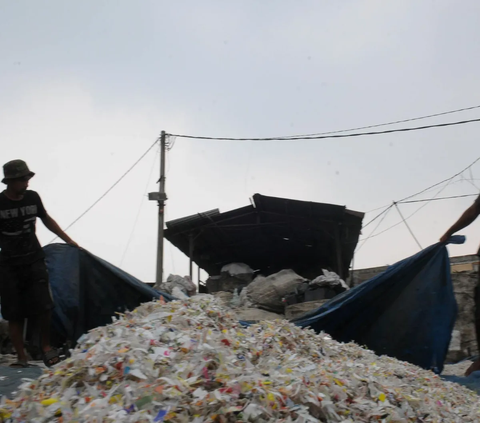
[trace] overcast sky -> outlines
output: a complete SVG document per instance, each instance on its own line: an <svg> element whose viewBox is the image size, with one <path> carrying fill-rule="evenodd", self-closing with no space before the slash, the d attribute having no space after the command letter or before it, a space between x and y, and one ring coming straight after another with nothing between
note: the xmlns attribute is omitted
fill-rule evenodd
<svg viewBox="0 0 480 423"><path fill-rule="evenodd" d="M480 1L306 1L221 1L101 0L76 2L61 0L41 1L0 0L0 161L23 158L37 174L30 187L39 192L49 213L65 228L110 187L156 139L161 131L211 136L258 137L330 131L425 115L480 104ZM178 139L167 157L167 220L215 208L225 211L248 204L253 193L343 205L365 212L412 194L460 171L479 156L480 122L462 126L371 137L291 142L221 142ZM158 150L153 151L106 197L67 232L83 247L145 281L155 280L157 205L147 200L145 194L158 188ZM367 241L355 258L355 268L391 264L417 252L419 248L403 224ZM471 203L473 198L431 202L407 221L423 247L433 244ZM165 253L165 273L187 274L188 259L167 242ZM451 256L475 253L480 241L480 221L463 232L468 238L466 245L450 247ZM439 196L473 194L480 190L458 177ZM411 126L480 117L480 109L402 125ZM401 220L395 209L390 211L377 233ZM480 163L464 174L480 188ZM38 234L43 245L51 241L53 236L39 223ZM399 206L406 217L423 203ZM418 198L428 198L438 193L437 188ZM367 213L365 223L379 212Z"/></svg>

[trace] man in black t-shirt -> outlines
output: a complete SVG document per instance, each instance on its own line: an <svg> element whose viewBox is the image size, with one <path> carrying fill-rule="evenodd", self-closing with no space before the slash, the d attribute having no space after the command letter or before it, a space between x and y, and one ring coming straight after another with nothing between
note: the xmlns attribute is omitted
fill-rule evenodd
<svg viewBox="0 0 480 423"><path fill-rule="evenodd" d="M468 226L475 221L480 214L480 195L475 201L462 215L454 225L444 234L440 240L440 242L446 242L452 235ZM479 279L474 291L475 311L475 325L477 342L477 346L480 354L480 272L479 275ZM469 376L472 372L480 370L480 357L468 368L465 375ZM480 248L477 254L480 256Z"/></svg>
<svg viewBox="0 0 480 423"><path fill-rule="evenodd" d="M18 361L11 366L18 367L28 367L23 336L25 318L38 317L40 324L42 348L44 361L47 366L52 366L60 361L59 353L50 346L50 334L51 312L54 306L48 279L48 274L44 259L44 254L36 235L36 218L40 218L48 229L67 243L78 248L77 244L65 234L56 222L49 216L44 207L40 197L35 191L28 190L29 180L35 175L29 169L26 163L21 160L13 160L3 165L4 175L2 182L8 186L0 195L0 288L1 312L3 316L9 323L9 330L12 343L17 353Z"/></svg>

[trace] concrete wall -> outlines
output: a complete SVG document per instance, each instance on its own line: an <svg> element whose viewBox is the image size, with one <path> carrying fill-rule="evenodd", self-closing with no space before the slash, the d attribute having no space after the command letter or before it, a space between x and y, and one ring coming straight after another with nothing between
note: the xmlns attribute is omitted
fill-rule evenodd
<svg viewBox="0 0 480 423"><path fill-rule="evenodd" d="M461 271L452 273L452 278L456 299L458 306L458 313L448 357L449 361L458 361L461 359L478 354L478 350L475 332L474 317L474 289L478 279L478 273L475 271Z"/></svg>

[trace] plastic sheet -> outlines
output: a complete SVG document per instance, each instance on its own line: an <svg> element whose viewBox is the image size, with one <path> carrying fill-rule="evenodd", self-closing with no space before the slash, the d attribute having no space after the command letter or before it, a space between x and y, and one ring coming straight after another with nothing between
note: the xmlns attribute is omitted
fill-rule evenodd
<svg viewBox="0 0 480 423"><path fill-rule="evenodd" d="M341 344L322 334L298 327L286 321L266 322L243 328L212 296L202 295L182 301L146 303L131 313L120 314L111 325L94 329L80 340L71 357L36 380L25 381L15 398L0 405L0 412L4 421L27 422L168 422L173 423L282 422L286 423L335 422L349 423L358 422L478 422L480 418L480 397L463 387L443 381L433 373L392 358L381 357L352 343Z"/></svg>
<svg viewBox="0 0 480 423"><path fill-rule="evenodd" d="M324 331L338 341L345 342L353 341L366 346L380 355L389 355L441 374L448 349L457 313L457 306L451 278L451 272L448 252L444 243L437 243L414 255L391 266L384 272L365 282L337 296L319 308L297 318L293 322L302 327L309 327L318 332ZM465 238L461 236L453 236L449 242L454 243L463 243Z"/></svg>

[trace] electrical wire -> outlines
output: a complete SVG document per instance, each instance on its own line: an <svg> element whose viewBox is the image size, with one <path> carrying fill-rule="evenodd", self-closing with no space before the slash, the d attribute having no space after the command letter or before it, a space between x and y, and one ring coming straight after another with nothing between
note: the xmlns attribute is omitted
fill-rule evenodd
<svg viewBox="0 0 480 423"><path fill-rule="evenodd" d="M454 199L460 198L471 197L473 196L478 197L479 194L465 194L463 195L449 196L447 197L433 198L417 200L411 200L407 201L397 202L399 204L407 204L423 202L437 201L441 200Z"/></svg>
<svg viewBox="0 0 480 423"><path fill-rule="evenodd" d="M470 181L475 188L479 191L480 191L480 189L474 182L475 179L474 178L473 173L471 168L469 169L470 177Z"/></svg>
<svg viewBox="0 0 480 423"><path fill-rule="evenodd" d="M364 213L366 214L373 213L373 212L383 209L387 208L390 204L385 204L385 205L369 210Z"/></svg>
<svg viewBox="0 0 480 423"><path fill-rule="evenodd" d="M392 209L393 205L392 203L389 207L378 216L376 217L381 217L379 216L383 215L383 217L375 227L372 231L369 236L362 240L360 241L363 241L361 245L356 249L355 254L359 251L370 238L374 236L374 233L382 223L386 217L389 211Z"/></svg>
<svg viewBox="0 0 480 423"><path fill-rule="evenodd" d="M166 150L168 151L172 150L174 146L176 141L176 137L174 136L168 136L167 134Z"/></svg>
<svg viewBox="0 0 480 423"><path fill-rule="evenodd" d="M450 183L450 180L442 189L437 192L437 194L432 198L425 200L426 202L416 210L404 219L405 221L408 220L416 214L425 207L432 201L436 200L436 195L439 195ZM371 235L367 238L373 238L383 234L384 233L398 226L404 222L400 221L393 225L378 233L378 234ZM396 202L399 203L407 203L405 202ZM447 196L446 199L448 198Z"/></svg>
<svg viewBox="0 0 480 423"><path fill-rule="evenodd" d="M314 134L308 134L308 136L322 135L326 135L338 133L355 131L360 130L369 129L379 127L392 125L414 121L437 117L450 114L472 110L480 108L480 104L476 106L466 107L464 108L433 114L412 118L408 118L406 119L388 122L386 123L376 124L348 129L332 131Z"/></svg>
<svg viewBox="0 0 480 423"><path fill-rule="evenodd" d="M443 180L424 189L416 193L406 197L396 202L402 202L409 199L417 196L424 193L429 190L446 182L450 181L464 172L472 167L479 161L480 161L480 157L476 159L469 165L462 170L451 177Z"/></svg>
<svg viewBox="0 0 480 423"><path fill-rule="evenodd" d="M426 202L402 221L398 222L395 224L389 227L377 234L373 234L373 231L372 233L368 238L368 239L376 237L398 226L405 221L408 220L416 214L422 209L425 207L439 195L442 191L446 189L449 184L450 184L454 177L459 175L455 175L452 179L448 180L447 179L448 183L437 192L433 198L426 200ZM393 203L404 203L404 201L398 201ZM412 198L411 196L407 198ZM378 224L377 227L379 226ZM366 238L365 241L367 240Z"/></svg>
<svg viewBox="0 0 480 423"><path fill-rule="evenodd" d="M399 207L398 208L398 203L395 203L395 206L399 214L406 226L408 230L414 239L421 251L423 249L422 246L412 230L406 219L404 217Z"/></svg>
<svg viewBox="0 0 480 423"><path fill-rule="evenodd" d="M417 127L411 127L379 131L355 133L351 134L325 135L304 135L280 137L258 138L244 138L222 137L212 137L176 134L167 134L170 136L174 136L179 138L203 140L226 141L284 141L307 140L332 139L337 138L345 138L376 135L423 130L427 129L445 127L460 125L476 122L480 122L480 118L467 120L428 125Z"/></svg>
<svg viewBox="0 0 480 423"><path fill-rule="evenodd" d="M343 132L360 131L365 129L378 128L382 126L396 125L402 123L411 122L417 120L427 119L440 116L449 115L449 114L463 112L480 108L480 104L479 106L464 107L460 109L450 110L447 112L436 113L429 115L412 118L397 120L390 122L382 123L378 123L374 125L360 126L354 128L346 129L342 129L334 131L322 132L314 134L306 134L306 136L327 135L334 134L338 134ZM289 136L296 137L300 135L291 135ZM281 138L289 138L287 137L278 137Z"/></svg>
<svg viewBox="0 0 480 423"><path fill-rule="evenodd" d="M480 191L480 190L473 181L472 179L466 178L462 173L461 177L462 175L462 181L466 181L467 182L479 191Z"/></svg>
<svg viewBox="0 0 480 423"><path fill-rule="evenodd" d="M125 257L133 237L140 215L146 196L148 190L149 184L150 184L157 160L158 154L155 154L151 169L149 173L146 185L140 202L135 220L130 234L126 245L121 258L119 266L121 268L123 264Z"/></svg>
<svg viewBox="0 0 480 423"><path fill-rule="evenodd" d="M413 194L393 203L401 203L405 204L407 203L426 202L406 218L405 221L411 218L432 201L436 201L438 195L450 185L456 177L463 174L466 170L470 170L480 159L480 156L464 169L450 177L432 185L414 194ZM446 185L439 190L432 198L412 201L407 201L412 198L424 193L446 182ZM378 224L368 237L362 240L363 242L357 251L364 245L367 240L380 235L394 228L404 222L400 221L375 235L374 233L379 226ZM361 228L364 229L374 221L389 211L392 206L388 207L365 225ZM459 198L472 196L472 193L467 195L445 197L442 199ZM385 217L380 221L383 222L383 221Z"/></svg>
<svg viewBox="0 0 480 423"><path fill-rule="evenodd" d="M114 187L116 187L135 167L154 147L159 141L158 138L135 162L115 183L90 206L79 216L63 230L66 231L69 229L83 217L96 205L112 191ZM54 237L49 243L53 242L59 237Z"/></svg>
<svg viewBox="0 0 480 423"><path fill-rule="evenodd" d="M450 177L432 185L414 194L410 195L406 197L401 200L397 201L397 203L406 203L406 200L415 197L428 191L444 183L453 180L457 176L461 175L463 173L467 170L471 170L472 167L480 160L480 156L478 158L465 168L451 177ZM367 214L378 210L385 209L384 211L370 221L365 225L364 224L363 229L365 228L379 217L386 211L390 204L386 204L386 205L373 209L365 213ZM421 201L427 201L426 199Z"/></svg>
<svg viewBox="0 0 480 423"><path fill-rule="evenodd" d="M381 217L384 213L388 212L392 205L388 205L384 210L372 219L366 224L361 228L364 229L367 227L376 220Z"/></svg>

